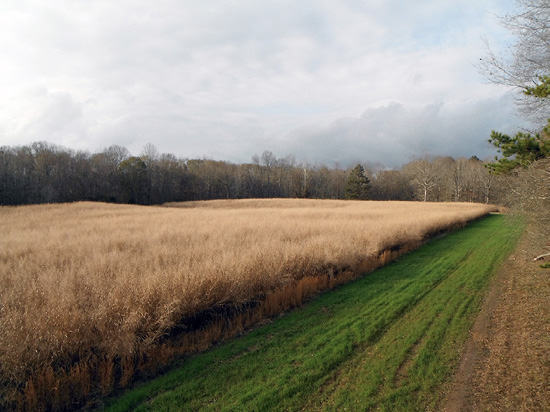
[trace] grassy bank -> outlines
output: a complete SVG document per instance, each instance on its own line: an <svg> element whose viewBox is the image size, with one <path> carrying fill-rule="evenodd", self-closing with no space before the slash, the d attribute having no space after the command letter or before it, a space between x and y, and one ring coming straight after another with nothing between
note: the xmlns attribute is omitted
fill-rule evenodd
<svg viewBox="0 0 550 412"><path fill-rule="evenodd" d="M137 410L141 411L222 410L380 410L397 411L434 410L442 394L441 389L450 377L481 301L484 289L494 271L513 248L520 232L520 224L508 225L504 216L493 215L442 239L433 242L397 261L359 280L328 293L305 307L230 343L188 360L183 365L162 377L135 389L112 403L106 410L115 411Z"/></svg>

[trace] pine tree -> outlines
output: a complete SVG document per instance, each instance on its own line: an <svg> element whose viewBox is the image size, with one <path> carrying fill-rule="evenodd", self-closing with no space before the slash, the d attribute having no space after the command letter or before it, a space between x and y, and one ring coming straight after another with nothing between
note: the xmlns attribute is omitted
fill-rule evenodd
<svg viewBox="0 0 550 412"><path fill-rule="evenodd" d="M370 188L370 180L365 174L364 168L360 163L351 170L348 181L347 186L345 191L346 199L359 200L366 200L367 198L368 191Z"/></svg>

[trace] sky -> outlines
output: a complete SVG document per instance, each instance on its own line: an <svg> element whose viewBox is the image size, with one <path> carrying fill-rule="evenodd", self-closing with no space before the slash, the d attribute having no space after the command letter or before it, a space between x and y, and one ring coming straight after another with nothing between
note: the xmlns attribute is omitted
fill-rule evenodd
<svg viewBox="0 0 550 412"><path fill-rule="evenodd" d="M497 18L514 10L513 0L226 0L47 0L2 0L0 7L0 145L19 146L42 140L71 149L96 153L114 144L126 147L133 155L139 155L149 142L161 153L171 153L180 158L204 158L242 163L267 150L281 158L291 154L302 163L349 166L359 162L393 169L422 156L491 157L497 152L487 142L491 130L509 132L521 126L510 90L489 83L476 66L487 51L483 38L497 50L512 40Z"/></svg>

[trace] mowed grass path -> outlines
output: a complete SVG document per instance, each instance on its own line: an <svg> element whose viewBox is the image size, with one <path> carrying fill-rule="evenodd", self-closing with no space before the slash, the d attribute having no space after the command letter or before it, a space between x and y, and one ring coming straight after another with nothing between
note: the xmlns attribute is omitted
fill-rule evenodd
<svg viewBox="0 0 550 412"><path fill-rule="evenodd" d="M435 410L444 393L445 384L449 382L472 323L479 309L485 288L492 275L515 245L521 231L521 223L512 224L504 216L492 215L440 240L433 241L393 263L343 287L325 294L304 307L225 345L186 360L182 366L155 380L134 389L107 406L107 411L227 411L372 410L397 411Z"/></svg>

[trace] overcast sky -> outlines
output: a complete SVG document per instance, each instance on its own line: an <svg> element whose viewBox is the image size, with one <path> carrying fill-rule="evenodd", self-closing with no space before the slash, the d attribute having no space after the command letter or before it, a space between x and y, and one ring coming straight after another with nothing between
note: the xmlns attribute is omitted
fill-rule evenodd
<svg viewBox="0 0 550 412"><path fill-rule="evenodd" d="M477 156L481 158L495 154L487 142L491 129L510 132L521 122L514 115L513 100L505 89L488 84L475 65L486 54L483 36L497 49L510 39L495 17L515 10L511 0L227 0L85 0L1 0L0 5L0 145L16 146L43 140L77 150L95 152L116 143L139 155L146 143L153 143L161 153L171 153L182 158L207 158L248 163L253 155L270 149L278 158L292 153L298 160L333 165L335 161L345 166L358 161L394 168L423 155Z"/></svg>

